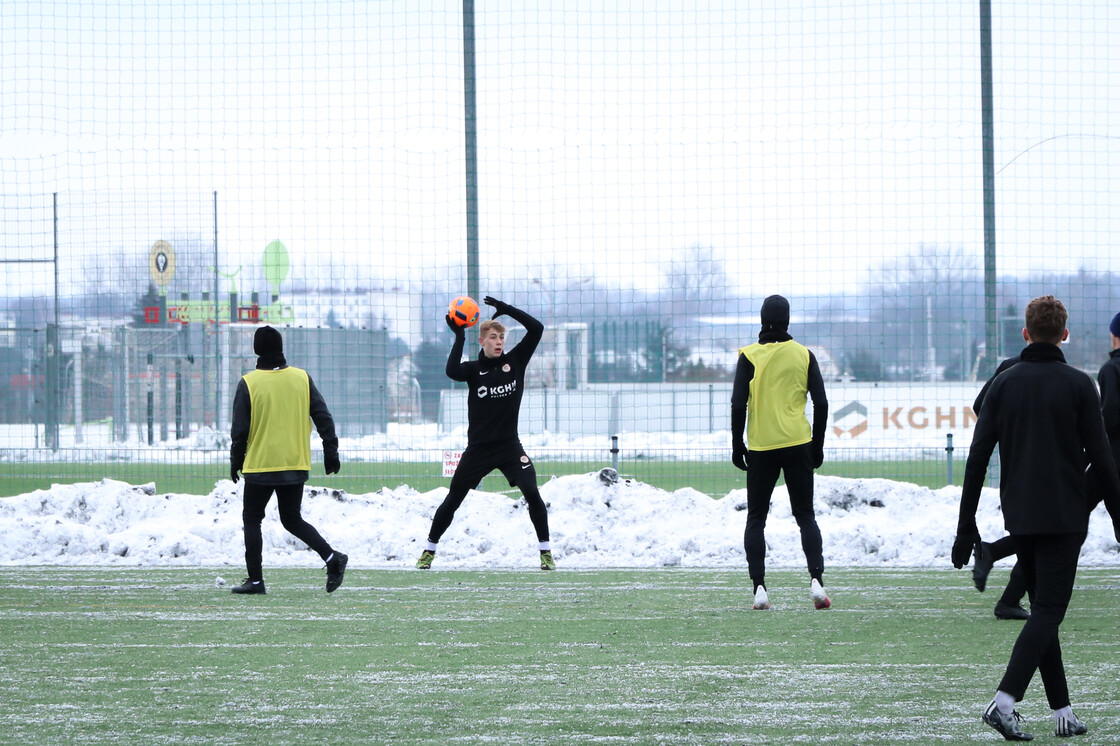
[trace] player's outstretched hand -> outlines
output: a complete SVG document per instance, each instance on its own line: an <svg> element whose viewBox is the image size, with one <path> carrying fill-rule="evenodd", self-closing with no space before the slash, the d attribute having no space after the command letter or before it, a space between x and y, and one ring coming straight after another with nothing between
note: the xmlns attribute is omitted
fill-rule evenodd
<svg viewBox="0 0 1120 746"><path fill-rule="evenodd" d="M747 471L748 469L746 461L747 450L745 446L742 442L733 443L733 449L732 462L734 466L743 471Z"/></svg>
<svg viewBox="0 0 1120 746"><path fill-rule="evenodd" d="M979 535L966 535L958 534L955 538L951 554L952 565L957 569L960 569L968 563L973 553L975 547L980 541Z"/></svg>
<svg viewBox="0 0 1120 746"><path fill-rule="evenodd" d="M457 336L465 336L465 329L457 324L453 319L450 314L445 316L445 321L453 333Z"/></svg>
<svg viewBox="0 0 1120 746"><path fill-rule="evenodd" d="M486 296L483 300L484 304L494 307L495 311L492 318L496 318L499 316L508 314L509 308L510 308L509 304L505 303L490 296Z"/></svg>

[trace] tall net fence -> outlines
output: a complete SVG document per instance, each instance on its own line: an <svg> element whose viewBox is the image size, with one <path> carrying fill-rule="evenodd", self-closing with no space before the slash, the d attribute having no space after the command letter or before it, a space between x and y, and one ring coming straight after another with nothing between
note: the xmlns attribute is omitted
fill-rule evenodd
<svg viewBox="0 0 1120 746"><path fill-rule="evenodd" d="M669 489L689 487L718 496L743 485L730 459L730 396L738 349L756 340L762 299L777 292L791 299L793 337L814 351L825 377L831 412L823 473L898 478L936 485L959 479L975 419L972 400L999 359L1019 353L1024 304L1052 292L1070 308L1068 361L1094 375L1108 354L1108 321L1119 309L1120 137L1108 126L1118 120L1120 6L1106 2L945 2L685 3L542 3L512 8L492 3L15 2L0 8L0 492L11 495L58 482L108 477L206 493L226 475L232 390L254 363L251 334L263 322L282 330L289 361L310 371L338 422L344 468L332 481L352 491L445 485L444 461L466 443L466 391L443 374L452 339L442 320L450 298L466 293L499 298L540 318L547 332L531 364L520 422L522 439L544 477L608 467Z"/></svg>

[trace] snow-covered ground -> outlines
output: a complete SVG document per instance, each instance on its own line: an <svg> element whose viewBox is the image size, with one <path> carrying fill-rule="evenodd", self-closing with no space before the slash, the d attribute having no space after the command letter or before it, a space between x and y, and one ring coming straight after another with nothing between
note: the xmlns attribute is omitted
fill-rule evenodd
<svg viewBox="0 0 1120 746"><path fill-rule="evenodd" d="M153 486L107 481L64 485L0 500L0 564L229 566L228 573L240 577L243 557L241 526L241 484L220 480L209 495L158 494ZM745 517L746 490L736 490L717 500L688 488L669 492L630 480L607 485L593 473L556 478L541 485L541 493L548 504L553 548L559 568L658 567L745 567L742 539ZM816 502L828 566L927 566L948 568L960 490L950 486L935 490L887 480L816 477ZM304 514L336 548L349 554L352 568L410 568L420 552L434 511L446 493L444 488L422 493L407 487L364 494L349 494L317 485L314 475L305 492ZM524 501L498 493L475 492L469 495L441 543L434 569L535 568L537 549ZM769 567L804 567L798 533L784 488L777 488L767 529ZM322 567L317 556L281 528L272 502L264 524L266 573L270 566ZM1081 556L1084 565L1120 565L1120 548L1114 539L1110 517L1098 506ZM986 488L977 518L983 536L990 541L1004 535L996 490Z"/></svg>

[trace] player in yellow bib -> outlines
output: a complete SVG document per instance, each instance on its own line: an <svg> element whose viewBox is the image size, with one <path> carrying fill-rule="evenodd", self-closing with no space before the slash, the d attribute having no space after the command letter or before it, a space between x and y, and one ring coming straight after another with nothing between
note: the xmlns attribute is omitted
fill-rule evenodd
<svg viewBox="0 0 1120 746"><path fill-rule="evenodd" d="M245 478L243 516L245 555L248 579L231 590L236 594L266 594L262 568L262 523L269 500L275 491L280 519L285 529L305 543L324 560L327 572L326 591L330 594L342 584L348 556L335 550L301 514L303 487L308 478L311 464L310 441L312 420L322 441L326 474L338 473L340 466L337 438L332 417L322 396L306 371L286 364L280 332L269 326L258 328L254 336L254 350L258 357L256 369L242 376L235 391L231 429L231 480L238 483L240 470Z"/></svg>
<svg viewBox="0 0 1120 746"><path fill-rule="evenodd" d="M740 348L731 402L732 464L747 472L748 502L744 544L754 595L754 609L768 609L770 604L765 582L765 526L773 492L780 474L784 474L792 512L798 524L811 581L810 598L818 610L832 605L823 587L823 543L814 510L814 469L823 464L823 442L827 423L828 405L819 365L812 352L792 339L788 331L790 313L788 300L778 294L766 298L761 309L762 326L757 343ZM813 404L813 423L805 417L808 398ZM744 427L748 436L744 445Z"/></svg>

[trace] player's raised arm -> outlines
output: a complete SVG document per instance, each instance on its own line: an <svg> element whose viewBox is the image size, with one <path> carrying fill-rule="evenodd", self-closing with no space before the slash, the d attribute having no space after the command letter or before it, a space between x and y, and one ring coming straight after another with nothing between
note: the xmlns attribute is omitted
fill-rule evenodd
<svg viewBox="0 0 1120 746"><path fill-rule="evenodd" d="M525 311L487 295L484 299L485 304L492 306L495 310L493 318L503 315L508 315L524 327L526 331L525 336L514 349L519 351L526 358L534 352L540 341L543 334L544 327L543 323Z"/></svg>
<svg viewBox="0 0 1120 746"><path fill-rule="evenodd" d="M466 380L466 372L462 360L463 351L465 343L465 327L458 324L450 313L444 319L455 336L455 340L449 354L445 369L446 376L452 380L461 382Z"/></svg>

